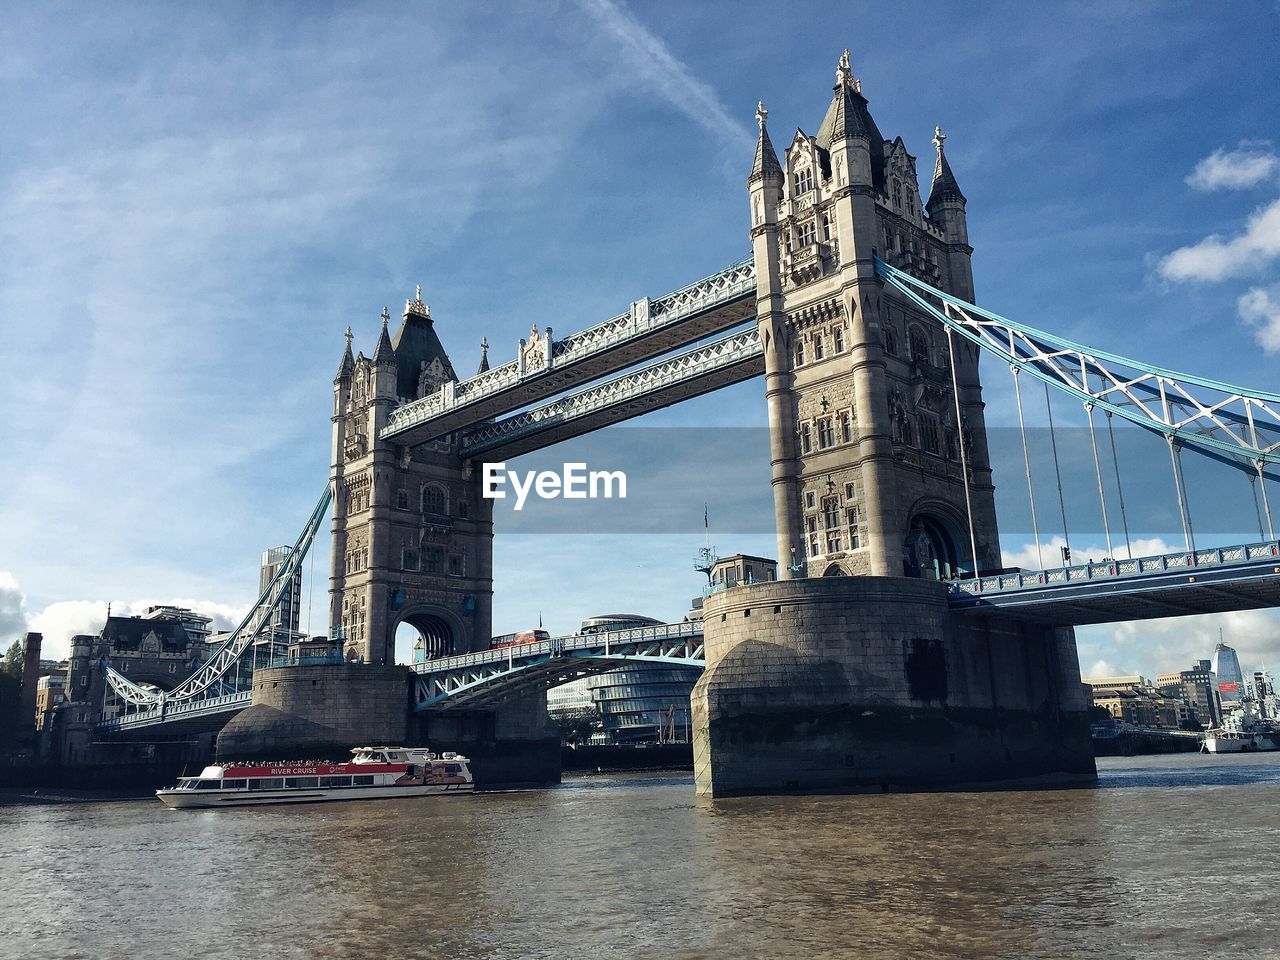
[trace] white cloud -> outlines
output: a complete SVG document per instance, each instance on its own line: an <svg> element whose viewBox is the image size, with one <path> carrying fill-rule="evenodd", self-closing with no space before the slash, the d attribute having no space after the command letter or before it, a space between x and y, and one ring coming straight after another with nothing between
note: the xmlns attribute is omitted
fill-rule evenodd
<svg viewBox="0 0 1280 960"><path fill-rule="evenodd" d="M1267 354L1280 352L1280 285L1275 285L1268 288L1256 287L1249 290L1238 298L1237 307L1241 319L1253 329L1255 339Z"/></svg>
<svg viewBox="0 0 1280 960"><path fill-rule="evenodd" d="M0 654L26 630L27 618L25 610L25 596L16 579L7 571L0 570Z"/></svg>
<svg viewBox="0 0 1280 960"><path fill-rule="evenodd" d="M105 601L72 600L55 602L31 617L28 629L43 633L42 657L46 659L61 659L67 656L71 637L82 634L96 634L101 630L107 615L108 605ZM165 601L155 600L110 604L111 614L118 616L142 615L151 606L164 604L186 608L214 619L210 627L214 632L232 629L244 616L246 609L213 601L179 598Z"/></svg>
<svg viewBox="0 0 1280 960"><path fill-rule="evenodd" d="M584 9L610 34L619 42L618 52L627 64L648 87L676 108L736 149L751 145L754 139L751 130L730 115L713 88L696 78L687 66L672 54L668 46L613 0L581 0Z"/></svg>
<svg viewBox="0 0 1280 960"><path fill-rule="evenodd" d="M1193 171L1186 179L1187 184L1197 190L1206 191L1222 189L1242 189L1254 186L1280 170L1280 158L1273 152L1269 143L1251 142L1246 141L1230 152L1221 147L1199 162Z"/></svg>
<svg viewBox="0 0 1280 960"><path fill-rule="evenodd" d="M1082 669L1082 679L1110 677L1129 675L1128 673L1119 669L1109 661L1101 659L1094 662L1091 666L1086 669Z"/></svg>
<svg viewBox="0 0 1280 960"><path fill-rule="evenodd" d="M1041 570L1040 558L1042 554L1045 568L1061 567L1061 548L1068 544L1061 534L1042 540L1039 552L1034 542L1026 543L1015 549L1002 549L1002 562L1005 567L1015 567L1027 570ZM1182 548L1157 537L1131 539L1130 544L1133 557L1154 556L1174 552ZM1092 560L1100 560L1108 555L1105 545L1084 543L1077 540L1072 546L1072 563L1077 564ZM1114 557L1121 559L1129 558L1130 554L1123 541L1113 538Z"/></svg>
<svg viewBox="0 0 1280 960"><path fill-rule="evenodd" d="M1178 249L1161 260L1158 270L1163 278L1174 281L1200 280L1215 281L1255 272L1280 255L1280 199L1254 212L1249 219L1243 232L1234 237L1227 239L1215 234L1194 245Z"/></svg>

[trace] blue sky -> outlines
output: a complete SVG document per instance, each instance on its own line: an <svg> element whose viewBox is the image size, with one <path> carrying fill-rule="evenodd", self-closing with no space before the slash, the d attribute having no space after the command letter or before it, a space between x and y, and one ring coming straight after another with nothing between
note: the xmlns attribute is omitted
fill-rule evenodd
<svg viewBox="0 0 1280 960"><path fill-rule="evenodd" d="M1280 97L1271 66L1279 17L1274 3L1038 5L872 4L648 4L587 1L467 8L423 4L10 5L0 37L0 434L5 454L0 499L0 643L32 626L57 653L68 633L97 628L104 608L184 600L229 619L252 599L260 550L293 539L325 481L332 378L347 324L370 352L384 303L395 309L419 282L456 368L472 370L484 335L504 361L532 321L565 334L721 268L748 253L746 191L757 99L767 101L775 144L820 123L839 53L846 45L884 135L902 135L928 177L933 125L946 129L948 156L967 198L979 303L1080 342L1232 382L1273 389L1280 348L1280 171L1275 160ZM496 630L517 629L541 614L557 630L606 609L680 617L699 582L689 566L702 516L691 510L689 534L511 534L498 538ZM1269 613L1080 630L1083 668L1151 671L1210 653L1221 625L1250 665L1280 658L1280 628ZM764 422L760 384L750 383L644 418L642 426L758 426ZM715 501L725 477L691 463L630 481L680 485L694 502ZM989 420L1009 423L1008 379L988 371ZM720 552L772 550L769 535L718 537ZM1003 511L1019 510L1017 475L996 478ZM326 554L320 553L313 625L320 630ZM1030 538L1005 524L1005 549L1022 556ZM1172 529L1149 529L1152 546L1177 542Z"/></svg>

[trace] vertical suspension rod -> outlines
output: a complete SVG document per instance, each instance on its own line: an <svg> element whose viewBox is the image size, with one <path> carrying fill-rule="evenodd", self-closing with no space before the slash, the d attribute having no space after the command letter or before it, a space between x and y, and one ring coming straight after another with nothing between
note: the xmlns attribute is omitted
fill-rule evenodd
<svg viewBox="0 0 1280 960"><path fill-rule="evenodd" d="M1263 504L1266 516L1268 536L1269 540L1275 540L1276 538L1265 480L1263 461L1260 457L1254 460L1258 478L1258 486L1261 490ZM1251 443L1255 450L1259 450L1256 425L1252 411L1252 401L1246 397L1245 402L1246 414L1250 431Z"/></svg>
<svg viewBox="0 0 1280 960"><path fill-rule="evenodd" d="M1172 434L1167 434L1166 438L1168 443L1172 472L1175 485L1175 492L1180 513L1186 547L1189 552L1193 550L1188 514L1184 497L1181 473L1178 460L1175 451L1175 440Z"/></svg>
<svg viewBox="0 0 1280 960"><path fill-rule="evenodd" d="M1058 452L1056 441L1056 433L1054 427L1049 387L1047 381L1044 386L1055 472L1060 509L1064 533L1065 548L1068 559L1064 561L1064 565L1068 565L1071 550L1070 545L1069 534Z"/></svg>
<svg viewBox="0 0 1280 960"><path fill-rule="evenodd" d="M1128 559L1133 560L1132 551L1125 504L1114 434L1111 411L1106 410L1107 424L1119 501Z"/></svg>
<svg viewBox="0 0 1280 960"><path fill-rule="evenodd" d="M953 387L953 396L957 421L958 442L961 461L962 476L965 498L966 513L973 566L973 574L975 578L980 575L972 508L968 464L958 382L957 368L952 329L947 325L946 331Z"/></svg>
<svg viewBox="0 0 1280 960"><path fill-rule="evenodd" d="M1028 489L1033 534L1036 547L1038 563L1041 570L1045 569L1040 538L1038 530L1038 522L1029 454L1020 386L1020 368L1014 364L1010 366L1014 383L1016 402L1019 418L1020 432L1024 455L1024 466Z"/></svg>
<svg viewBox="0 0 1280 960"><path fill-rule="evenodd" d="M1100 504L1108 555L1109 559L1115 560L1105 496L1105 490L1101 470L1096 437L1092 403L1084 403L1088 417L1091 445L1095 468Z"/></svg>
<svg viewBox="0 0 1280 960"><path fill-rule="evenodd" d="M1250 483L1252 499L1255 509L1255 514L1258 525L1260 540L1266 539L1266 534L1264 529L1257 488L1257 477L1251 474L1247 477Z"/></svg>

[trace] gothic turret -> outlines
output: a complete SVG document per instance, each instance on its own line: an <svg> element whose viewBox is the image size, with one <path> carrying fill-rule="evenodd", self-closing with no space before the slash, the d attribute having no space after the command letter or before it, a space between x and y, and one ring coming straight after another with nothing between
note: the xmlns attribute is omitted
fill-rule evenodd
<svg viewBox="0 0 1280 960"><path fill-rule="evenodd" d="M396 360L388 329L389 321L389 312L385 306L381 315L381 333L372 358L376 365L394 365Z"/></svg>
<svg viewBox="0 0 1280 960"><path fill-rule="evenodd" d="M854 77L850 65L849 51L845 50L837 66L833 97L815 139L817 146L824 151L833 152L833 147L841 142L860 141L865 144L869 169L861 172L870 174L870 182L879 190L884 191L884 140L868 109L868 102L861 92L861 82ZM860 179L856 164L851 164L851 183Z"/></svg>
<svg viewBox="0 0 1280 960"><path fill-rule="evenodd" d="M477 371L477 375L487 372L490 368L488 357L488 351L489 345L486 337L482 337L481 345L482 351L482 355L479 366Z"/></svg>
<svg viewBox="0 0 1280 960"><path fill-rule="evenodd" d="M935 136L933 140L937 150L937 156L927 208L931 211L945 201L958 201L962 208L966 200L959 187L945 155L944 144L946 137L939 127L935 127Z"/></svg>
<svg viewBox="0 0 1280 960"><path fill-rule="evenodd" d="M768 179L782 183L783 173L774 148L767 133L766 122L768 112L761 100L757 108L757 117L759 128L759 133L753 166L749 180L749 185Z"/></svg>
<svg viewBox="0 0 1280 960"><path fill-rule="evenodd" d="M926 205L930 220L943 230L948 249L952 292L964 299L972 301L974 296L971 261L972 248L968 244L966 199L959 187L944 152L945 134L936 126L933 141L937 151L937 156L930 195Z"/></svg>
<svg viewBox="0 0 1280 960"><path fill-rule="evenodd" d="M351 347L353 337L352 328L348 326L345 336L346 341L344 354L337 374L334 383L338 384L349 383L354 369L354 360Z"/></svg>
<svg viewBox="0 0 1280 960"><path fill-rule="evenodd" d="M434 393L445 382L458 380L456 374L434 328L430 307L422 300L422 287L417 285L414 298L406 301L402 325L391 340L398 366L397 383L398 395L407 399L415 399Z"/></svg>

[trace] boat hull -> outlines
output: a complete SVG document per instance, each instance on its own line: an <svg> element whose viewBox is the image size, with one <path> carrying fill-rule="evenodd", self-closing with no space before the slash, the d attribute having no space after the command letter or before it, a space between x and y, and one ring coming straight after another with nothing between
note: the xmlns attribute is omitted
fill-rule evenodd
<svg viewBox="0 0 1280 960"><path fill-rule="evenodd" d="M156 790L156 796L169 807L175 809L214 808L402 798L435 795L469 794L475 790L472 783L441 784L328 788L299 788L272 790L192 790L172 789Z"/></svg>

